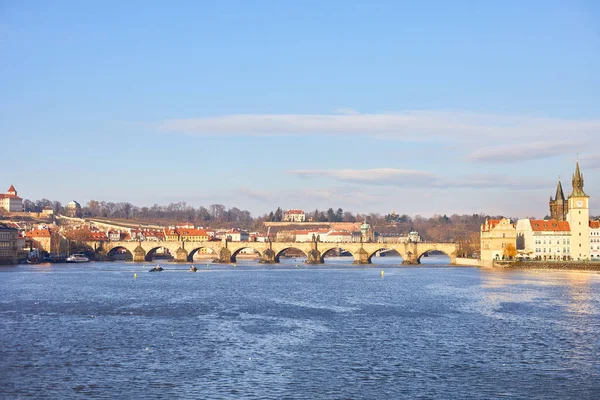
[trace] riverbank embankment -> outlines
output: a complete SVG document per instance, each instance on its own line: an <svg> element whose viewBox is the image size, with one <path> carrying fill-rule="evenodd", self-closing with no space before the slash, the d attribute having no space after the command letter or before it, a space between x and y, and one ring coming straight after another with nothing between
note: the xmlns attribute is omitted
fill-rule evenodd
<svg viewBox="0 0 600 400"><path fill-rule="evenodd" d="M499 269L509 269L532 270L559 270L582 271L600 271L600 262L594 261L495 261L492 267Z"/></svg>

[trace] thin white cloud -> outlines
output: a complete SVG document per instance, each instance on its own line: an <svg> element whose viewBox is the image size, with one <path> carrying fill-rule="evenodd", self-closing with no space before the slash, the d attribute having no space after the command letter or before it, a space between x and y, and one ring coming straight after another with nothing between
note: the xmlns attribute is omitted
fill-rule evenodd
<svg viewBox="0 0 600 400"><path fill-rule="evenodd" d="M578 150L584 149L589 145L578 140L570 142L563 140L561 141L549 141L526 143L521 143L502 146L488 147L474 150L469 154L467 158L472 161L479 162L504 163L512 163L518 161L522 161L547 158L565 154L565 152L570 152L574 153Z"/></svg>
<svg viewBox="0 0 600 400"><path fill-rule="evenodd" d="M423 171L392 169L394 168L382 168L378 169L359 170L353 169L325 170L294 170L288 171L289 174L301 177L326 177L335 179L341 181L362 184L389 185L400 185L407 186L427 184L428 185L435 184L440 178L435 174Z"/></svg>
<svg viewBox="0 0 600 400"><path fill-rule="evenodd" d="M321 135L351 135L406 140L445 140L449 142L466 141L475 144L490 140L497 140L500 144L519 139L520 143L560 140L577 134L580 139L593 139L600 134L600 120L574 120L508 115L480 114L461 112L431 111L413 111L397 113L371 114L359 114L351 109L340 109L341 114L239 114L196 118L164 120L158 124L158 129L164 132L181 133L200 136L298 136Z"/></svg>
<svg viewBox="0 0 600 400"><path fill-rule="evenodd" d="M466 159L473 162L497 163L514 162L546 158L569 152L581 152L600 145L600 120L583 120L535 117L515 115L503 115L445 111L412 111L396 113L362 114L351 108L340 108L333 114L239 114L182 119L172 119L161 121L158 125L159 131L205 137L248 137L269 136L273 137L296 136L350 136L414 142L435 142L453 146L458 156L466 155Z"/></svg>
<svg viewBox="0 0 600 400"><path fill-rule="evenodd" d="M347 169L339 170L292 170L287 173L300 177L316 177L327 178L346 183L385 186L431 188L471 188L475 189L494 188L523 189L535 189L547 187L552 184L548 181L532 178L516 178L490 174L477 174L458 177L447 177L426 171L391 169L369 169L363 170Z"/></svg>

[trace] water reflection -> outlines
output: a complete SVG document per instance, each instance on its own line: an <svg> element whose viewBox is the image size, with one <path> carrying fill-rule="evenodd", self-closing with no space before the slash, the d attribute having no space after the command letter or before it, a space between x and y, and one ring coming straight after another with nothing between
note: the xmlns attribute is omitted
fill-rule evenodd
<svg viewBox="0 0 600 400"><path fill-rule="evenodd" d="M277 266L245 261L232 265L196 264L200 272L188 273L189 264L162 264L166 271L148 274L150 265L127 263L92 263L84 266L18 267L0 270L0 338L1 398L67 398L76 397L127 398L406 398L597 398L600 376L596 354L599 328L600 275L592 273L501 271L449 266L447 258L428 257L418 266L402 266L400 257L374 257L372 266L351 265L352 258L328 257L326 265L307 265L295 259L285 259Z"/></svg>

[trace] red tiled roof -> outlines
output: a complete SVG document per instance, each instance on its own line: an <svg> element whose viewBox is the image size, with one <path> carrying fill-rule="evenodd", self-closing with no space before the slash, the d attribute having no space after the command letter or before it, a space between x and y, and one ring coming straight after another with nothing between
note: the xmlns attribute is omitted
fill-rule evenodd
<svg viewBox="0 0 600 400"><path fill-rule="evenodd" d="M16 192L16 190L13 185L11 185L8 190L8 192Z"/></svg>
<svg viewBox="0 0 600 400"><path fill-rule="evenodd" d="M600 221L590 221L589 226L592 229L600 229Z"/></svg>
<svg viewBox="0 0 600 400"><path fill-rule="evenodd" d="M207 232L201 229L187 228L185 229L177 230L180 232L181 236L208 236Z"/></svg>
<svg viewBox="0 0 600 400"><path fill-rule="evenodd" d="M302 210L296 209L291 209L293 210L289 210L284 213L286 214L304 214L306 213Z"/></svg>
<svg viewBox="0 0 600 400"><path fill-rule="evenodd" d="M100 232L89 232L88 235L88 239L94 241L103 241L107 240L107 236L104 233Z"/></svg>
<svg viewBox="0 0 600 400"><path fill-rule="evenodd" d="M48 229L35 229L32 231L30 231L26 233L26 236L30 238L50 237L51 235L50 230Z"/></svg>
<svg viewBox="0 0 600 400"><path fill-rule="evenodd" d="M335 232L330 232L329 235L347 236L351 236L352 235L351 232L345 231L333 231Z"/></svg>
<svg viewBox="0 0 600 400"><path fill-rule="evenodd" d="M11 194L0 194L0 199L7 198L17 199L21 200L21 198L19 196Z"/></svg>
<svg viewBox="0 0 600 400"><path fill-rule="evenodd" d="M570 227L568 221L546 220L530 220L533 231L555 231L566 232L570 231Z"/></svg>

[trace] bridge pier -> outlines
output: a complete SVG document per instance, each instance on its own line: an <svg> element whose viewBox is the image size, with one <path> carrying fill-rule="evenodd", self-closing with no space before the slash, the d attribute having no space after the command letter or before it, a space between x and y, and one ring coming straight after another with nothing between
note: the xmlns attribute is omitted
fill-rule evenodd
<svg viewBox="0 0 600 400"><path fill-rule="evenodd" d="M136 262L145 262L146 260L146 251L140 246L142 245L139 245L134 249L133 254L133 261Z"/></svg>
<svg viewBox="0 0 600 400"><path fill-rule="evenodd" d="M321 254L317 249L313 249L308 252L307 256L307 260L304 262L307 264L323 264L323 260L321 256Z"/></svg>
<svg viewBox="0 0 600 400"><path fill-rule="evenodd" d="M222 247L218 253L218 257L212 262L219 263L232 263L232 254L230 250L226 247Z"/></svg>
<svg viewBox="0 0 600 400"><path fill-rule="evenodd" d="M182 247L181 247L176 251L175 258L176 262L187 262L188 260L188 252Z"/></svg>
<svg viewBox="0 0 600 400"><path fill-rule="evenodd" d="M361 247L354 255L354 259L353 264L370 264L371 262L369 257L369 253Z"/></svg>
<svg viewBox="0 0 600 400"><path fill-rule="evenodd" d="M278 263L275 252L270 248L263 251L260 261L259 262L259 263L272 264Z"/></svg>
<svg viewBox="0 0 600 400"><path fill-rule="evenodd" d="M416 254L410 251L406 254L406 258L403 258L403 260L402 264L405 265L416 265L420 264L420 262Z"/></svg>
<svg viewBox="0 0 600 400"><path fill-rule="evenodd" d="M321 264L324 262L322 258L321 253L318 249L318 242L313 237L313 241L311 244L311 249L307 254L307 260L304 262L307 264Z"/></svg>

